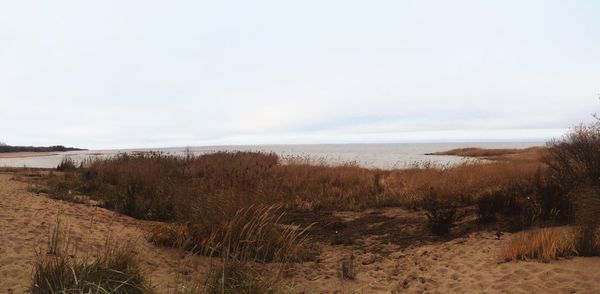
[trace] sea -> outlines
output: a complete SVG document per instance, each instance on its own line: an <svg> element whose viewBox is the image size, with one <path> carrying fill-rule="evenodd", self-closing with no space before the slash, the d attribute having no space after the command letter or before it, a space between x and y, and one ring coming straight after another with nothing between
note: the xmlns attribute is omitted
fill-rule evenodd
<svg viewBox="0 0 600 294"><path fill-rule="evenodd" d="M109 157L121 153L132 153L153 151L171 155L179 155L183 156L187 154L200 155L223 151L253 151L275 153L284 160L301 160L319 164L334 165L352 164L367 168L390 169L396 169L405 168L417 165L430 164L441 166L449 166L475 160L474 159L456 156L425 155L429 153L445 151L458 148L474 147L487 148L526 148L536 146L543 146L545 142L465 142L463 143L404 143L382 144L330 144L264 145L212 146L188 147L155 148L100 150L72 151L71 152L51 153L47 156L42 156L18 158L0 158L0 167L55 168L64 157L70 157L78 162L90 157Z"/></svg>

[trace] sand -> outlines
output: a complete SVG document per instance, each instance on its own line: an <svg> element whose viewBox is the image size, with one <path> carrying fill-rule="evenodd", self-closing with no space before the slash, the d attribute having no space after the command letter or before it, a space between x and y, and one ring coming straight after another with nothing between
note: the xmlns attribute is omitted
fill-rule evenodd
<svg viewBox="0 0 600 294"><path fill-rule="evenodd" d="M282 281L295 293L541 293L600 293L600 258L575 258L547 263L535 262L518 262L498 263L496 257L499 250L508 243L512 235L506 234L498 241L494 232L478 232L452 240L408 247L385 241L385 236L365 235L354 245L343 245L333 246L322 242L318 243L322 253L313 261L294 265L287 270ZM102 208L50 199L45 195L28 192L28 183L14 180L11 173L0 173L0 293L23 293L30 285L31 273L37 250L43 250L46 246L49 227L53 226L58 215L72 232L72 238L80 244L88 244L81 252L91 254L105 243L105 238L109 232L113 239L133 241L138 249L140 259L158 293L171 293L178 280L196 276L202 277L208 270L209 258L189 255L174 249L158 248L146 242L144 236L154 222L136 220ZM376 211L354 212L339 212L338 216L349 221L359 219L367 215L382 215L391 220L419 217L418 213L396 208L387 208ZM340 278L340 261L351 253L355 256L357 273L356 280L344 280ZM267 264L266 270L279 268L277 264Z"/></svg>
<svg viewBox="0 0 600 294"><path fill-rule="evenodd" d="M59 153L51 152L2 152L4 153L0 153L0 158L19 158L34 157L49 156L56 155Z"/></svg>
<svg viewBox="0 0 600 294"><path fill-rule="evenodd" d="M38 195L27 191L28 183L12 180L11 174L0 174L0 293L23 293L30 285L33 263L36 256L35 250L46 250L49 228L55 224L57 215L69 229L72 241L87 245L79 248L81 254L93 254L102 247L108 235L117 240L131 240L137 248L142 263L158 293L163 293L174 286L178 277L190 271L206 272L206 263L203 257L191 257L174 249L158 248L144 241L145 232L155 223L145 221L141 221L100 208L51 199L42 194Z"/></svg>

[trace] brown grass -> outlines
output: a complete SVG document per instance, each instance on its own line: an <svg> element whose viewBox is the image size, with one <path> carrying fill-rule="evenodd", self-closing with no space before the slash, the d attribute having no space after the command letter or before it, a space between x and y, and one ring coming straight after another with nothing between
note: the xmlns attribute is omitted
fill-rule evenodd
<svg viewBox="0 0 600 294"><path fill-rule="evenodd" d="M575 227L555 227L551 228L545 228L522 232L517 234L511 242L500 254L500 259L507 261L516 260L540 260L546 262L560 258L581 255L582 241L582 229ZM600 249L600 239L596 236L594 243L596 250Z"/></svg>
<svg viewBox="0 0 600 294"><path fill-rule="evenodd" d="M29 293L94 293L98 294L113 293L153 293L140 267L134 250L129 245L111 245L108 239L103 249L98 252L94 257L82 256L77 255L77 246L70 241L68 228L65 228L58 217L56 224L49 233L48 246L45 252L38 252L33 268L32 283Z"/></svg>
<svg viewBox="0 0 600 294"><path fill-rule="evenodd" d="M170 221L176 225L156 228L150 240L156 244L172 246L190 246L203 250L209 242L225 238L227 231L240 232L241 228L240 221L252 214L261 215L263 207L279 206L277 212L269 210L268 227L271 232L266 235L280 240L288 233L281 224L276 224L282 212L288 210L310 211L331 210L352 210L395 205L417 208L424 207L423 198L432 190L451 198L454 206L469 205L487 193L509 185L527 185L543 167L542 163L525 161L509 162L505 161L482 164L473 163L441 168L431 166L419 167L403 170L383 170L362 168L354 165L334 166L312 165L300 160L282 163L277 155L247 152L220 152L208 155L179 157L152 153L132 155L123 154L113 158L90 160L77 170L63 174L57 174L49 178L50 192L56 198L69 200L79 193L87 194L107 207L137 218Z"/></svg>
<svg viewBox="0 0 600 294"><path fill-rule="evenodd" d="M547 152L547 148L543 147L531 147L523 149L497 149L477 148L471 147L473 148L463 148L440 152L430 153L432 155L447 155L482 158L490 160L501 161L539 161Z"/></svg>

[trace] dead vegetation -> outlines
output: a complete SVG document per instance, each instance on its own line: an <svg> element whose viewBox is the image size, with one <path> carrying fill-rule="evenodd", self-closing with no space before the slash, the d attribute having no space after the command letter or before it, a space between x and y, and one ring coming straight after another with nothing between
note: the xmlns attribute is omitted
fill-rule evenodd
<svg viewBox="0 0 600 294"><path fill-rule="evenodd" d="M72 244L69 235L69 231L58 218L56 223L49 233L47 249L45 253L42 251L38 252L33 268L32 285L29 293L95 293L99 294L112 293L151 293L152 291L143 272L140 267L134 249L120 240L118 245L113 245L108 239L104 247L94 256L79 256L76 249L83 244Z"/></svg>
<svg viewBox="0 0 600 294"><path fill-rule="evenodd" d="M500 253L500 259L505 261L518 260L539 260L547 262L563 257L568 257L584 255L585 250L594 250L594 252L600 252L600 239L597 235L598 232L594 232L591 239L588 240L584 229L575 227L553 227L532 230L518 233L506 248Z"/></svg>
<svg viewBox="0 0 600 294"><path fill-rule="evenodd" d="M577 254L596 254L589 240L598 226L591 216L597 206L598 193L587 188L597 185L598 177L598 127L579 127L561 141L556 141L544 148L498 150L468 149L453 150L442 154L480 157L494 161L439 167L426 165L400 170L365 169L354 165L332 166L310 163L306 160L283 161L275 154L247 152L219 152L207 155L178 157L156 153L122 154L112 158L88 160L78 168L48 177L48 191L56 198L69 200L76 194L86 194L106 207L137 218L169 222L155 227L148 240L157 245L183 248L197 253L231 259L233 263L248 260L263 262L307 260L311 254L305 245L310 234L333 245L352 245L362 235L379 227L374 225L364 226L331 220L332 211L354 211L393 206L422 211L426 221L422 225L433 235L454 235L480 229L491 229L501 231L521 231L534 225L545 226L572 224L583 228L583 246L578 248ZM406 240L427 239L427 232L417 230L407 235L385 233L391 238ZM476 214L477 224L470 220ZM385 227L391 224L384 220Z"/></svg>

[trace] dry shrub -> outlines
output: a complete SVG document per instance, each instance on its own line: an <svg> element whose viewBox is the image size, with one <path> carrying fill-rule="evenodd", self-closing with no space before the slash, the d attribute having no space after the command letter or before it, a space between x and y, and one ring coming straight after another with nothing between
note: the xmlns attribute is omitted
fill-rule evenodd
<svg viewBox="0 0 600 294"><path fill-rule="evenodd" d="M524 260L535 259L547 262L562 257L577 256L582 254L582 235L584 234L580 228L572 227L555 227L553 228L546 228L518 233L507 247L500 253L500 259L507 261L514 260ZM600 237L599 239L596 231L593 240L593 247L597 253L600 248Z"/></svg>
<svg viewBox="0 0 600 294"><path fill-rule="evenodd" d="M427 211L428 225L431 233L438 235L444 235L449 233L450 229L455 225L456 221L460 220L465 214L459 214L458 209L461 205L456 196L451 194L446 194L446 191L442 190L437 190L433 188L429 188L425 193L425 195L422 201L422 207Z"/></svg>
<svg viewBox="0 0 600 294"><path fill-rule="evenodd" d="M110 246L108 240L104 248L93 258L77 256L76 249L70 243L67 232L58 220L52 232L50 233L47 254L38 253L34 264L32 282L31 293L121 293L151 293L151 290L143 273L134 252L131 247L118 245Z"/></svg>
<svg viewBox="0 0 600 294"><path fill-rule="evenodd" d="M71 171L76 169L77 168L75 160L73 159L69 156L64 156L58 166L55 168L59 171Z"/></svg>
<svg viewBox="0 0 600 294"><path fill-rule="evenodd" d="M548 188L543 196L547 206L560 211L572 221L582 221L578 214L588 214L600 211L599 201L593 201L587 205L579 205L579 201L589 201L589 198L599 198L598 193L592 194L584 199L577 197L578 191L600 186L600 121L590 125L577 127L560 140L549 143L548 155L543 160L548 166Z"/></svg>
<svg viewBox="0 0 600 294"><path fill-rule="evenodd" d="M600 255L600 248L596 243L596 234L600 225L600 221L599 217L600 211L600 188L586 186L574 191L571 197L574 201L576 216L575 222L581 227L580 246L580 253L584 256L591 256Z"/></svg>
<svg viewBox="0 0 600 294"><path fill-rule="evenodd" d="M536 186L532 183L526 184L510 184L498 187L495 189L486 191L481 194L476 201L478 218L480 222L485 223L500 220L506 227L500 229L512 231L520 230L528 227L534 223L541 214L541 209L538 200Z"/></svg>

